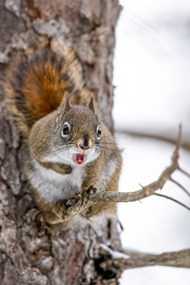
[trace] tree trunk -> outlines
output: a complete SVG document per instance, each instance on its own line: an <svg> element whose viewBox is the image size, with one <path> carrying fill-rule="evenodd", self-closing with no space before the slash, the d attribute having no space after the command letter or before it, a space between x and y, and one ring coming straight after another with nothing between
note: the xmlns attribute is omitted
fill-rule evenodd
<svg viewBox="0 0 190 285"><path fill-rule="evenodd" d="M100 265L101 259L98 254L98 249L101 243L112 244L115 248L120 249L120 243L116 216L95 218L92 222L77 217L70 228L66 228L62 225L51 230L47 229L38 217L36 207L32 196L30 187L23 174L23 163L24 157L22 143L12 120L7 111L3 96L3 91L0 87L0 215L0 285L25 285L30 284L35 285L50 284L54 285L105 284L118 284L119 277L113 268L104 270ZM114 31L120 9L117 0L80 0L76 1L60 0L33 0L29 1L15 0L0 0L0 25L1 29L0 54L0 80L2 84L5 79L5 72L14 57L19 53L26 56L44 47L55 48L59 47L63 49L63 53L69 48L73 49L82 65L83 73L87 85L96 95L103 115L103 119L111 130L113 129L111 113L113 99L112 70L113 51L115 42Z"/></svg>

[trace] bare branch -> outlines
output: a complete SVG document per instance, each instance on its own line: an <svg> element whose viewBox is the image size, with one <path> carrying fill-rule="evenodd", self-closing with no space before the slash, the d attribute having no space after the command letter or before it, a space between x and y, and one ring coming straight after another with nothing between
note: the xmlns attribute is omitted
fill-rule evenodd
<svg viewBox="0 0 190 285"><path fill-rule="evenodd" d="M174 132L174 129L173 131L171 130L142 130L144 131L137 130L133 130L129 128L124 128L126 127L118 129L117 130L116 134L129 136L134 137L150 139L159 140L164 142L171 143L175 145L177 140L176 141L176 136ZM183 148L187 150L190 150L190 140L189 133L186 132L186 134L183 138Z"/></svg>
<svg viewBox="0 0 190 285"><path fill-rule="evenodd" d="M108 268L113 267L120 268L120 270L122 270L141 267L150 266L160 265L161 266L168 266L177 267L190 268L190 249L186 249L174 252L167 252L160 254L152 254L133 251L128 250L121 252L116 251L106 245L101 245L100 252L100 256L104 256L103 262L101 263L101 267L105 270Z"/></svg>

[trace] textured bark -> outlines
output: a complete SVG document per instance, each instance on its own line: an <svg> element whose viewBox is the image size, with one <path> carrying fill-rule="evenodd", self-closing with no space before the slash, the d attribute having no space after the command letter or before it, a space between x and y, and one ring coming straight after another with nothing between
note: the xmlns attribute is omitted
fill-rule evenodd
<svg viewBox="0 0 190 285"><path fill-rule="evenodd" d="M50 231L44 225L34 203L30 187L23 174L23 168L24 152L20 138L15 128L14 123L8 113L3 98L3 90L0 86L0 285L16 285L67 284L117 284L119 276L115 271L100 269L99 264L98 248L101 243L110 243L115 248L120 249L120 243L117 228L117 216L97 218L95 222L90 222L80 218L76 218L72 226L67 228L62 225ZM94 1L88 0L71 1L65 0L32 0L28 1L14 0L0 1L0 25L1 29L0 54L0 84L5 80L5 72L13 58L19 53L26 56L43 47L55 48L62 47L63 53L69 48L73 49L82 65L83 73L88 87L95 92L105 121L112 131L113 125L111 113L113 99L112 70L113 51L115 42L114 29L120 10L117 0L98 0Z"/></svg>

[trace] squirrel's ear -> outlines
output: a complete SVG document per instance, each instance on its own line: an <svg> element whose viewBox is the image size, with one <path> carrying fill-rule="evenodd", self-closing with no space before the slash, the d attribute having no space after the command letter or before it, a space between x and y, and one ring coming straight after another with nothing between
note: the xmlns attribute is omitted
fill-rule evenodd
<svg viewBox="0 0 190 285"><path fill-rule="evenodd" d="M92 109L92 112L96 114L96 109L94 97L92 94L88 105L88 106L91 111Z"/></svg>
<svg viewBox="0 0 190 285"><path fill-rule="evenodd" d="M67 93L64 97L64 98L60 106L60 109L61 113L65 113L67 111L72 107L70 101L70 97Z"/></svg>

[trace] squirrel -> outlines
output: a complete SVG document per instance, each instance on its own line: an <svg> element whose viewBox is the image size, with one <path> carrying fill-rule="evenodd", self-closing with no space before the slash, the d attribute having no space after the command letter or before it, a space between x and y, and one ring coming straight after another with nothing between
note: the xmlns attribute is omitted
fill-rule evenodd
<svg viewBox="0 0 190 285"><path fill-rule="evenodd" d="M19 63L8 70L6 81L4 85L6 102L9 110L12 114L25 144L27 155L25 166L25 170L26 176L31 185L36 203L43 215L46 222L50 225L61 223L66 212L68 201L77 195L83 195L92 188L98 191L117 191L122 162L121 153L114 138L107 127L102 121L100 112L97 104L91 91L86 88L82 79L76 58L68 54L63 56L53 51L45 50L39 54L34 55L28 60L19 60ZM90 207L82 214L87 218L98 214L115 210L115 203L102 203Z"/></svg>

